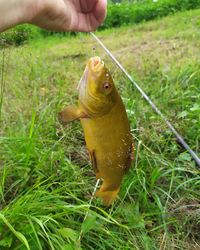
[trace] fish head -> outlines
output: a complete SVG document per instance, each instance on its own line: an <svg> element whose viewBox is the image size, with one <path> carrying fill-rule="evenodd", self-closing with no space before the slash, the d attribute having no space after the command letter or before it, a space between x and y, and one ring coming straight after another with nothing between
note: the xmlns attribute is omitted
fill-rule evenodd
<svg viewBox="0 0 200 250"><path fill-rule="evenodd" d="M111 76L108 70L105 66L104 61L101 60L100 57L94 57L90 59L87 66L88 66L88 88L91 94L102 98L106 98L112 91L114 87L114 84Z"/></svg>
<svg viewBox="0 0 200 250"><path fill-rule="evenodd" d="M89 59L89 60L86 66L85 70L78 87L79 91L79 102L86 108L89 113L99 115L103 115L110 111L115 103L116 97L117 92L111 75L109 71L106 67L104 62L98 57L93 57Z"/></svg>

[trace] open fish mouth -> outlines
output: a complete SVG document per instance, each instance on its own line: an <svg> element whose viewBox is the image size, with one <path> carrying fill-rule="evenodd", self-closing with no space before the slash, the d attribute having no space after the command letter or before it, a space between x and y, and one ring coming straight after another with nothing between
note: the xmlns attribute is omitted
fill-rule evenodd
<svg viewBox="0 0 200 250"><path fill-rule="evenodd" d="M100 57L97 56L95 57L90 58L88 62L84 72L78 84L77 89L82 91L85 89L87 81L88 70L90 70L94 72L98 72L97 73L101 71L104 66L104 62L102 61Z"/></svg>
<svg viewBox="0 0 200 250"><path fill-rule="evenodd" d="M94 72L98 72L99 71L104 67L104 62L99 58L101 57L95 56L97 57L93 57L89 60L89 64L91 68Z"/></svg>

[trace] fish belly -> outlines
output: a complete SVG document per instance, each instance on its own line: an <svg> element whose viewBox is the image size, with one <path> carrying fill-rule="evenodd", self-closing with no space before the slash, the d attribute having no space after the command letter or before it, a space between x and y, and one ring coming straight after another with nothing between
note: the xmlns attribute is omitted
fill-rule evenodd
<svg viewBox="0 0 200 250"><path fill-rule="evenodd" d="M114 189L119 188L122 179L124 174L127 167L128 157L130 157L130 151L132 147L132 140L128 120L125 112L118 115L114 111L113 114L94 119L82 119L81 121L84 131L86 144L89 151L93 153L96 159L97 168L98 172L98 178L102 178L104 181L104 189Z"/></svg>

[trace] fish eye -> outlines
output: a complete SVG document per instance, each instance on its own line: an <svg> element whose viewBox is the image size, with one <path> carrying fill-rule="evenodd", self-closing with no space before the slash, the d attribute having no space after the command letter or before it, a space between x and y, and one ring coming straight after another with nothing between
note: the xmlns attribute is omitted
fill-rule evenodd
<svg viewBox="0 0 200 250"><path fill-rule="evenodd" d="M105 82L103 86L105 90L106 89L109 89L111 86L111 84L107 82Z"/></svg>

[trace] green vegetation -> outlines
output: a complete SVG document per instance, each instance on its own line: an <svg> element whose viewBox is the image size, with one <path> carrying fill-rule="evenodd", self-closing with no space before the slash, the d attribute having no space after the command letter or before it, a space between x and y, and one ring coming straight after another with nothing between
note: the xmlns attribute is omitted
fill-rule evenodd
<svg viewBox="0 0 200 250"><path fill-rule="evenodd" d="M6 46L13 45L20 45L24 43L29 40L42 37L41 36L41 33L39 28L29 25L25 24L24 25L20 25L7 31L0 34L0 46L1 48Z"/></svg>
<svg viewBox="0 0 200 250"><path fill-rule="evenodd" d="M189 154L179 146L171 132L119 70L90 36L81 34L76 37L51 37L34 41L27 45L15 48L5 48L0 51L1 84L0 93L0 210L0 250L47 249L63 250L82 249L116 249L127 250L178 249L185 250L200 249L200 179L199 172ZM193 10L143 24L102 31L97 34L112 51L134 78L176 127L195 151L199 150L200 130L200 94L199 90L200 68L200 32L200 10ZM63 106L74 102L77 98L76 88L85 66L85 61L95 53L104 59L111 71L126 106L135 142L135 160L131 170L124 180L118 199L111 208L104 208L99 200L94 199L89 209L89 198L96 182L86 153L82 130L78 121L63 127L57 120L57 113ZM83 222L84 216L89 211L88 219ZM82 229L83 235L81 240L78 239Z"/></svg>
<svg viewBox="0 0 200 250"><path fill-rule="evenodd" d="M53 32L41 29L35 26L26 24L21 24L23 25L19 25L0 34L0 48L1 48L12 45L18 46L29 42L32 40L38 39L45 38L49 36L60 37L65 37L74 36L77 34L74 32L62 32L64 33L57 32Z"/></svg>
<svg viewBox="0 0 200 250"><path fill-rule="evenodd" d="M150 20L172 14L178 11L182 11L191 9L200 8L200 0L158 0L153 2L152 0L148 0L135 3L127 3L122 1L122 3L109 5L108 11L108 15L104 24L102 27L103 29L108 28L114 27L118 27L122 25L126 25L132 23L138 23Z"/></svg>

